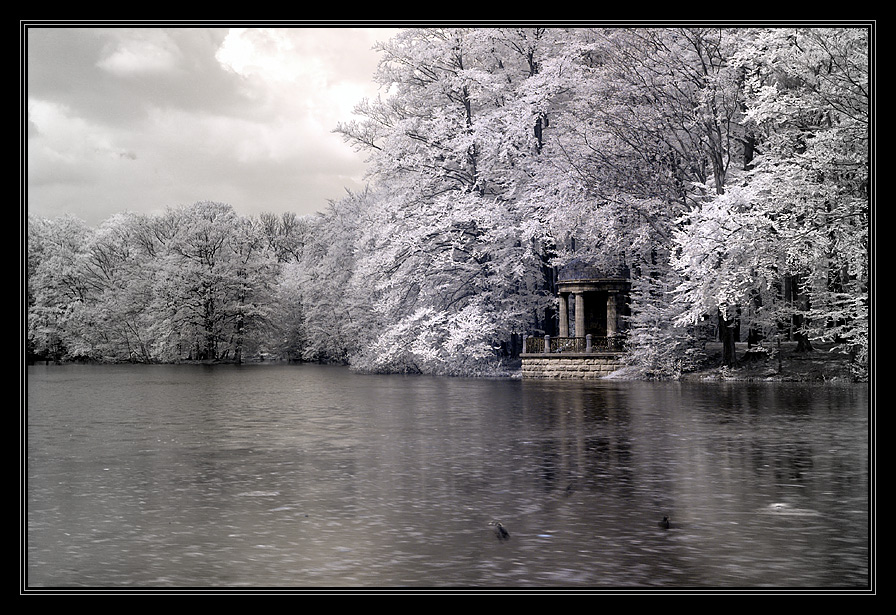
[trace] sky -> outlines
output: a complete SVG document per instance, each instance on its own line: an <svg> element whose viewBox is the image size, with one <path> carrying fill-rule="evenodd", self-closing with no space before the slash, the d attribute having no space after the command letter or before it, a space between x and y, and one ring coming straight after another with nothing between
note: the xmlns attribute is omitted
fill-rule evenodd
<svg viewBox="0 0 896 615"><path fill-rule="evenodd" d="M239 215L256 215L263 212L309 214L326 209L328 202L365 187L365 158L333 132L338 123L358 119L351 113L357 102L380 94L373 77L380 55L371 48L398 32L389 28L241 27L56 27L32 24L26 29L23 110L27 123L25 154L27 173L25 206L28 212L48 219L70 213L93 225L124 211L151 214L200 201L229 203Z"/></svg>

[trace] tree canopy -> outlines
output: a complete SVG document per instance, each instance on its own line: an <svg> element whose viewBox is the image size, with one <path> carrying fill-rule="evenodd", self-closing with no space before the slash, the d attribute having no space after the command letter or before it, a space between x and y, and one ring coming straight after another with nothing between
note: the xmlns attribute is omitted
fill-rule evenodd
<svg viewBox="0 0 896 615"><path fill-rule="evenodd" d="M94 230L72 218L28 220L28 345L35 356L123 361L242 360L249 355L349 363L360 369L470 375L500 373L513 357L520 335L551 330L555 317L556 268L574 257L631 271L629 359L643 374L671 378L699 364L708 335L725 342L727 362L735 361L732 342L741 331L757 344L793 339L807 350L823 340L852 353L858 377L867 369L870 292L870 31L861 27L787 28L410 28L378 46L382 58L374 78L385 94L357 103L357 119L334 129L368 160L369 189L348 194L317 215L240 217L225 203L197 203L153 218L121 213Z"/></svg>

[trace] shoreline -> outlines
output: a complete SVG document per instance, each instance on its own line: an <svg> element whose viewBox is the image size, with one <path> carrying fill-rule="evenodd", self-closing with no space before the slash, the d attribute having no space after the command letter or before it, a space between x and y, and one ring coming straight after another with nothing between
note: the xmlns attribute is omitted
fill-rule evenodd
<svg viewBox="0 0 896 615"><path fill-rule="evenodd" d="M813 351L797 352L795 343L790 342L783 344L778 352L767 349L747 349L746 343L737 343L737 364L733 367L721 366L721 343L713 342L706 345L706 368L687 372L672 380L683 382L811 382L845 384L868 384L870 379L867 375L863 378L856 378L852 370L849 356L845 353L831 350L833 344L815 344ZM184 361L167 363L171 365L243 365L288 364L299 365L314 362L279 360L246 360L241 363L222 361ZM659 379L645 377L633 368L623 368L604 378L606 379L654 381ZM483 377L518 379L522 377L520 370L511 368L502 373L459 376L472 378ZM110 364L102 362L27 360L25 365Z"/></svg>

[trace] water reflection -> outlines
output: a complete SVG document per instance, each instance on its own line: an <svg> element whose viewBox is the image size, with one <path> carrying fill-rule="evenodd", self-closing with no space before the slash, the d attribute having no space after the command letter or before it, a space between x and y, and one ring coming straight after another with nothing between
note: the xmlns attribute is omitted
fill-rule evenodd
<svg viewBox="0 0 896 615"><path fill-rule="evenodd" d="M313 366L132 366L106 367L69 366L31 369L28 375L28 581L32 586L93 587L860 587L868 584L868 413L867 388L775 385L596 382L580 383L358 375L341 368ZM489 522L498 520L510 531L510 540L497 540ZM668 531L657 526L664 515L674 522Z"/></svg>

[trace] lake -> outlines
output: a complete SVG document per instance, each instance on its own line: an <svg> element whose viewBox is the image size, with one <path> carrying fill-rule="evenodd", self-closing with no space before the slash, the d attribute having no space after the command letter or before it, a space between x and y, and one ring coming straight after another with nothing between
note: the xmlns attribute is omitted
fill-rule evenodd
<svg viewBox="0 0 896 615"><path fill-rule="evenodd" d="M581 382L358 374L344 367L312 365L114 365L28 366L27 370L25 587L58 589L471 588L485 590L549 588L648 590L691 589L868 589L870 582L869 385L761 383L652 383L608 380ZM497 537L492 521L500 521L510 534L506 541Z"/></svg>

